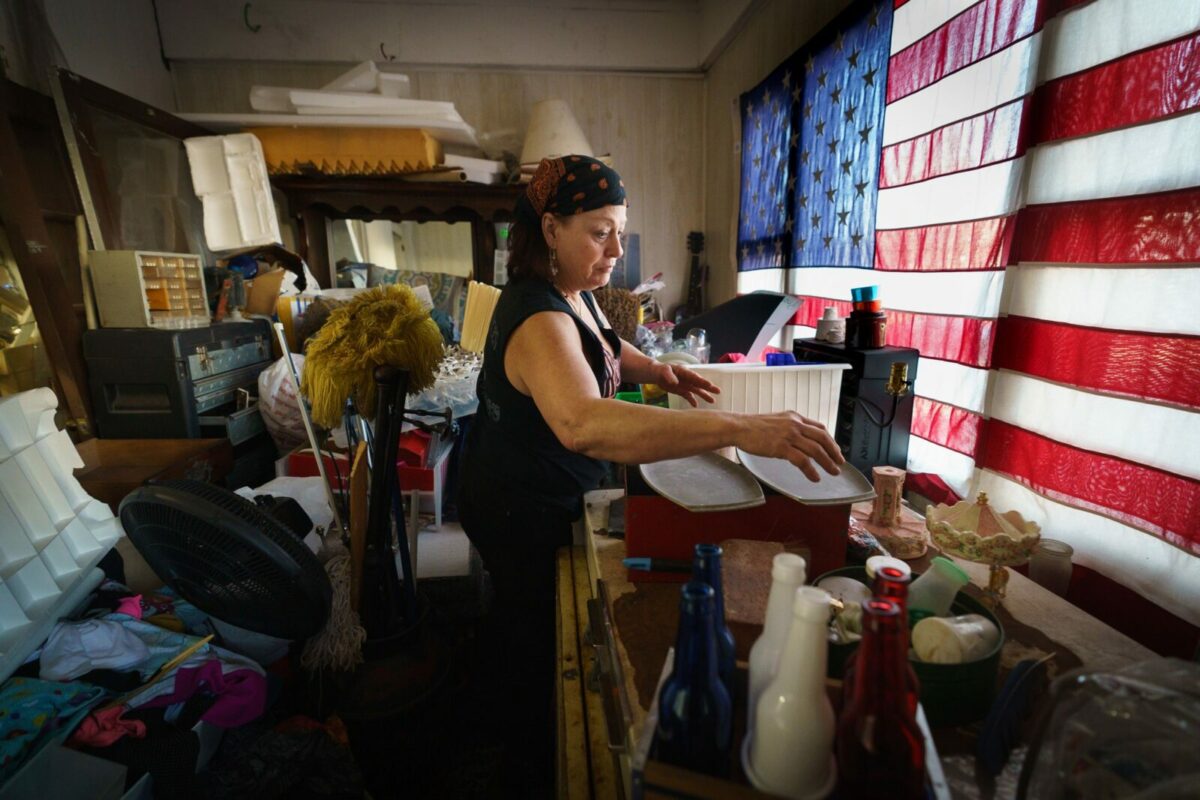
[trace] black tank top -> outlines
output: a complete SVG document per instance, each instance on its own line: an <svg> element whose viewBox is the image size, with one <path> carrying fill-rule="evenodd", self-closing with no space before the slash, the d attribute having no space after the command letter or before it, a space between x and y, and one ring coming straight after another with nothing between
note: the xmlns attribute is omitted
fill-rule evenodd
<svg viewBox="0 0 1200 800"><path fill-rule="evenodd" d="M485 343L483 365L477 383L478 409L468 441L464 467L465 481L486 481L520 498L561 508L577 515L583 492L596 488L604 472L603 462L565 449L543 417L532 398L521 393L507 380L503 357L511 335L530 315L548 310L569 314L579 330L585 356L592 369L602 396L612 397L619 381L620 338L601 324L591 292L582 292L583 299L616 358L611 358L591 328L573 310L560 293L547 281L530 277L505 287L497 304Z"/></svg>

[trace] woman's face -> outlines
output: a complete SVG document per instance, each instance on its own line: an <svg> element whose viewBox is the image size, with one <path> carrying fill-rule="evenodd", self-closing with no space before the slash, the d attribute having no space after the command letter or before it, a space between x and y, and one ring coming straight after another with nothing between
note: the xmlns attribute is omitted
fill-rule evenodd
<svg viewBox="0 0 1200 800"><path fill-rule="evenodd" d="M608 284L616 260L624 253L620 240L625 228L627 211L626 207L613 205L575 215L560 217L548 214L543 217L543 230L549 246L555 250L557 255L558 273L554 281L559 288L566 291L594 290Z"/></svg>

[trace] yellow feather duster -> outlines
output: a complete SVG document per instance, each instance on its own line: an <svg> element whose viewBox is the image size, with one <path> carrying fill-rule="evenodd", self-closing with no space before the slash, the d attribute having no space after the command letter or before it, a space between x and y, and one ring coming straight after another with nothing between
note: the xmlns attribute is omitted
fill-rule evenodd
<svg viewBox="0 0 1200 800"><path fill-rule="evenodd" d="M341 422L346 398L353 396L359 412L366 417L373 417L375 410L374 368L388 364L409 372L408 393L416 393L432 385L444 351L441 335L436 324L407 285L387 285L366 290L345 305L333 311L322 329L308 342L301 389L311 402L313 420L326 428L336 428Z"/></svg>

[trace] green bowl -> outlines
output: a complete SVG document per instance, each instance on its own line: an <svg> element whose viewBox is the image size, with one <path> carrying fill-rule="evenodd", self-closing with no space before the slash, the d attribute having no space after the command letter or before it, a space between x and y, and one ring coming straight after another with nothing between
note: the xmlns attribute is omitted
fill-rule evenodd
<svg viewBox="0 0 1200 800"><path fill-rule="evenodd" d="M960 664L938 664L911 660L912 666L920 684L921 702L930 725L934 727L959 725L983 719L990 708L995 691L1001 651L1005 641L1004 630L998 618L978 600L960 591L952 604L952 615L978 614L990 620L1000 632L998 643L987 655L978 660ZM859 645L855 643L829 644L828 677L840 680L843 676L847 658ZM817 584L826 577L839 576L848 577L870 586L865 567L845 567L821 575L812 583ZM914 581L919 574L913 573Z"/></svg>

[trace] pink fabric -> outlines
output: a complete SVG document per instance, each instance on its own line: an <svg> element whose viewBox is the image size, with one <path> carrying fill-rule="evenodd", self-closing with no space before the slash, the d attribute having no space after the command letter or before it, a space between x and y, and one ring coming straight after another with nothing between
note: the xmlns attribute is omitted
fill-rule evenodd
<svg viewBox="0 0 1200 800"><path fill-rule="evenodd" d="M85 717L69 740L70 744L97 747L107 747L126 736L138 739L144 738L146 734L146 724L140 721L120 719L128 709L124 706L115 706L94 712Z"/></svg>
<svg viewBox="0 0 1200 800"><path fill-rule="evenodd" d="M124 598L118 602L115 612L117 613L124 614L136 619L142 619L142 595L139 594Z"/></svg>
<svg viewBox="0 0 1200 800"><path fill-rule="evenodd" d="M746 357L744 354L736 353L725 353L718 359L718 363L737 363L746 361Z"/></svg>
<svg viewBox="0 0 1200 800"><path fill-rule="evenodd" d="M264 713L266 702L266 681L265 676L250 669L237 669L223 674L221 661L214 659L195 667L181 667L174 673L174 686L172 691L158 696L147 702L144 707L162 707L185 701L202 690L217 696L216 703L200 718L219 727L230 728L239 726L255 720Z"/></svg>

